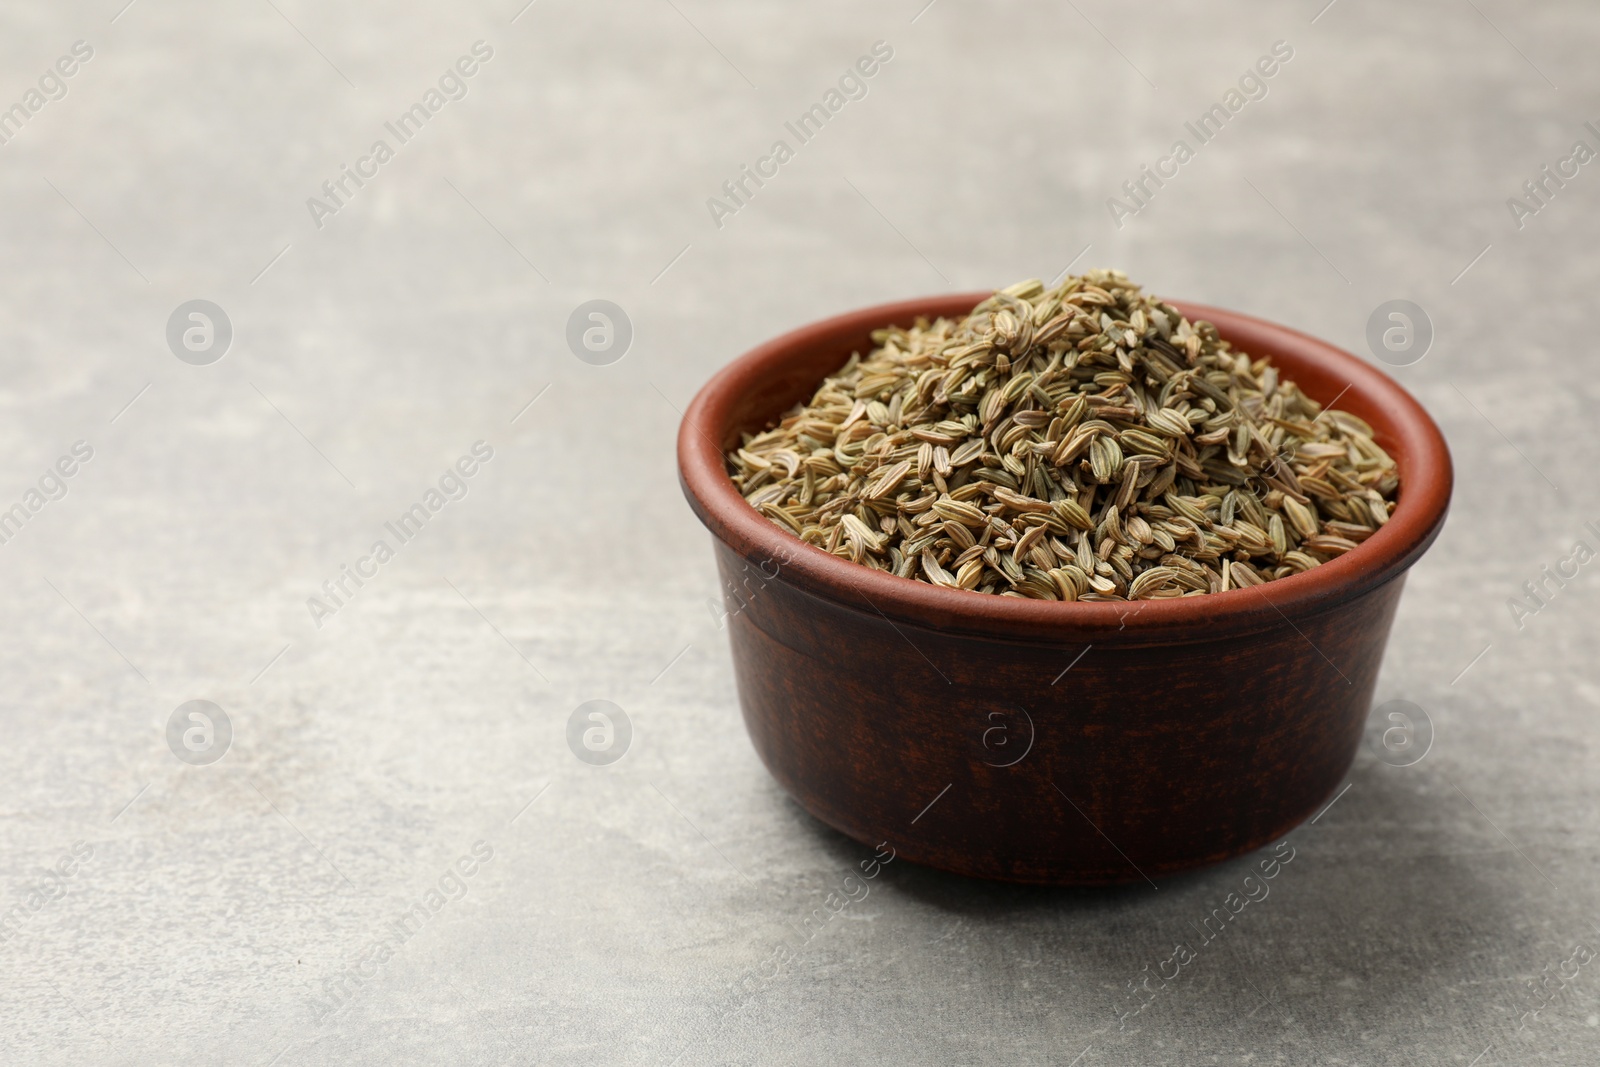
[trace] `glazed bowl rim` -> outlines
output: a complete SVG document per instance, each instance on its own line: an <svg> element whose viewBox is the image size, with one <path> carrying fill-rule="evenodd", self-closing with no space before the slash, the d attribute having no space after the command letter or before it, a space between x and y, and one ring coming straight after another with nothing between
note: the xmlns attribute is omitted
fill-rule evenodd
<svg viewBox="0 0 1600 1067"><path fill-rule="evenodd" d="M806 543L750 507L727 474L723 450L745 426L734 426L739 401L776 369L824 345L835 347L889 324L908 325L918 317L960 316L991 294L987 291L925 297L862 308L807 324L762 343L717 371L687 407L676 439L680 482L693 511L715 538L757 569L756 582L781 579L802 592L897 622L933 630L1022 641L1139 643L1200 639L1272 628L1332 609L1402 576L1437 537L1447 514L1454 479L1448 447L1434 420L1402 386L1372 365L1324 341L1276 323L1223 309L1170 299L1187 318L1211 321L1225 339L1253 357L1307 366L1299 375L1348 380L1339 398L1358 402L1381 444L1395 456L1400 469L1400 496L1387 522L1353 550L1307 571L1255 586L1196 596L1127 602L1066 602L1017 598L942 587L862 566ZM1325 406L1333 398L1312 395Z"/></svg>

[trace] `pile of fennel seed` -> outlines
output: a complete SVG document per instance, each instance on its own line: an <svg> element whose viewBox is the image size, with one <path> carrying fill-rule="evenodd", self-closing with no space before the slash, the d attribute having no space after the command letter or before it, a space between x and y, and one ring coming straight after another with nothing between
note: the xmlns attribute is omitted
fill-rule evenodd
<svg viewBox="0 0 1600 1067"><path fill-rule="evenodd" d="M1360 418L1313 402L1266 361L1232 349L1207 321L1189 322L1172 306L1145 295L1119 270L1094 270L1050 288L1033 279L999 290L964 318L877 330L871 355L858 354L771 429L746 437L727 457L731 479L753 508L803 541L865 566L946 587L1043 600L1136 600L1194 595L1250 586L1304 571L1354 548L1387 521L1399 485L1396 466Z"/></svg>

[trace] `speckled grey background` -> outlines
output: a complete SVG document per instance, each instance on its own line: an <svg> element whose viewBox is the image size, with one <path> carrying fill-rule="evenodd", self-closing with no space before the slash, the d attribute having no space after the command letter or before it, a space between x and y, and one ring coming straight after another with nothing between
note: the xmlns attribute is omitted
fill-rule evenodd
<svg viewBox="0 0 1600 1067"><path fill-rule="evenodd" d="M80 39L94 54L0 151L0 509L11 507L80 439L94 455L0 550L7 609L0 618L0 1059L7 1063L225 1064L468 1063L1562 1064L1600 1063L1599 963L1568 963L1598 944L1595 563L1517 627L1506 602L1597 522L1595 167L1585 166L1519 229L1505 201L1600 123L1594 5L1478 0L1124 4L884 0L777 5L697 0L366 5L274 0L6 4L0 39L0 107L16 102ZM1438 335L1425 360L1395 371L1448 433L1460 474L1450 525L1410 578L1377 696L1416 702L1437 733L1426 759L1400 769L1363 750L1335 806L1290 837L1295 855L1271 889L1134 1016L1131 990L1242 879L1251 861L1116 892L1056 892L980 884L894 862L830 922L804 925L870 853L802 815L758 765L738 715L707 538L680 499L672 449L678 411L713 370L762 338L827 313L891 298L1055 275L1069 265L1119 265L1160 292L1272 316L1364 354L1367 316L1386 299L1425 307ZM719 229L705 203L881 39L894 53L868 86ZM1138 214L1114 226L1106 204L1279 39L1294 57ZM306 605L479 439L494 457L319 630ZM305 204L480 39L493 57L319 229ZM636 337L620 363L591 367L566 350L567 315L594 297L626 308ZM189 699L215 700L234 725L232 748L210 767L179 763L164 740L171 711ZM224 307L236 336L220 363L191 367L166 349L168 314L196 297ZM635 735L621 762L595 769L567 750L567 717L591 698L624 707ZM388 931L443 878L451 897L397 949Z"/></svg>

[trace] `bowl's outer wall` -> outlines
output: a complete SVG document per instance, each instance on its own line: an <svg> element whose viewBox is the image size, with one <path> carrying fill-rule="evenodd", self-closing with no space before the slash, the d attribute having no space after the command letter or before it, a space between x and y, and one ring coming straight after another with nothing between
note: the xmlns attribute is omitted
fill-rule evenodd
<svg viewBox="0 0 1600 1067"><path fill-rule="evenodd" d="M1240 350L1274 359L1310 395L1363 417L1401 466L1401 503L1388 525L1357 551L1304 574L1254 589L1140 604L1051 604L944 590L860 568L804 545L747 507L727 478L721 450L804 399L884 322L909 323L916 315L959 314L982 297L973 294L868 309L804 328L756 350L720 373L694 400L679 432L680 475L691 507L713 533L743 715L755 747L772 774L813 815L867 845L886 841L911 860L975 876L1051 884L1100 884L1134 881L1227 858L1269 842L1314 813L1346 774L1359 742L1406 570L1436 538L1448 507L1453 477L1447 447L1428 414L1380 372L1314 338L1230 312L1179 303L1186 316L1210 318Z"/></svg>
<svg viewBox="0 0 1600 1067"><path fill-rule="evenodd" d="M1266 844L1311 815L1343 778L1359 744L1403 577L1325 613L1250 638L1156 646L1062 646L979 639L888 621L864 602L858 610L806 594L719 544L717 550L740 701L754 747L775 778L813 815L865 844L890 843L905 858L958 873L1038 884L1104 884L1134 881L1227 858Z"/></svg>

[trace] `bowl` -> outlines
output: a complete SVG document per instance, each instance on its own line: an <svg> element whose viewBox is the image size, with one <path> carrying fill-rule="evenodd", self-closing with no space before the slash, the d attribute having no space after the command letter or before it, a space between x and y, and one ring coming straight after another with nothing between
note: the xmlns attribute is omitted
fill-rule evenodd
<svg viewBox="0 0 1600 1067"><path fill-rule="evenodd" d="M1310 397L1360 416L1399 465L1400 496L1387 523L1355 549L1308 571L1252 587L1192 597L1126 603L1038 601L938 587L854 564L800 541L750 508L727 475L724 449L805 399L855 351L869 351L871 330L924 317L962 317L989 293L941 296L871 307L808 325L761 345L718 372L687 408L677 441L680 481L691 508L712 534L742 713L753 745L773 777L809 814L858 841L920 864L972 876L1035 884L1094 885L1140 882L1244 854L1281 837L1327 802L1354 760L1407 570L1437 538L1453 488L1451 457L1436 423L1395 381L1355 356L1294 330L1234 312L1172 301L1189 320L1208 319L1235 348L1272 361Z"/></svg>

